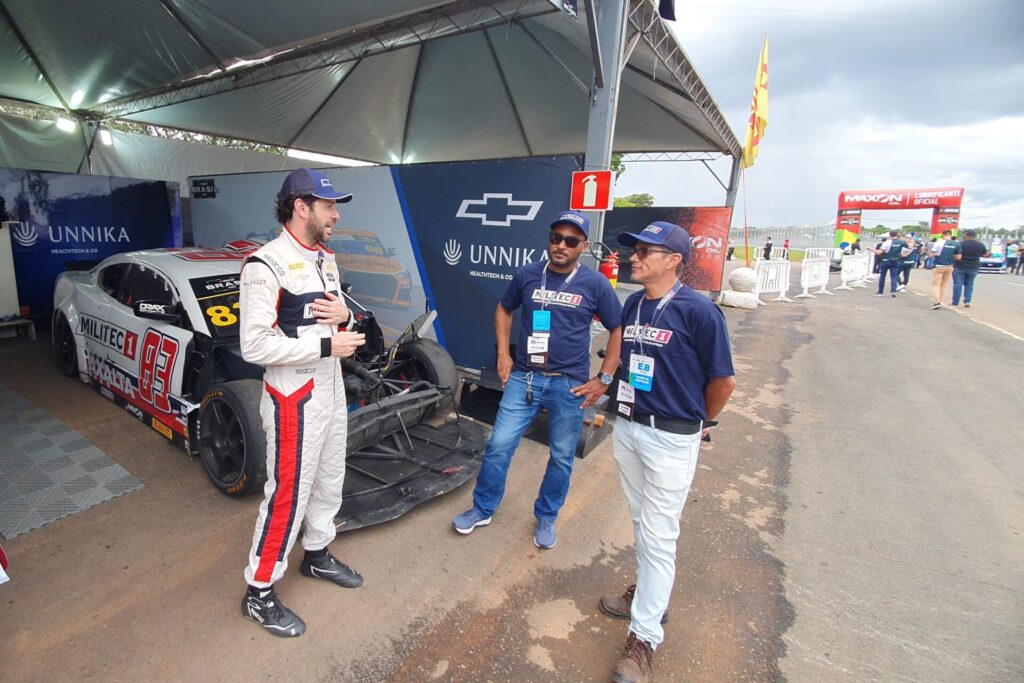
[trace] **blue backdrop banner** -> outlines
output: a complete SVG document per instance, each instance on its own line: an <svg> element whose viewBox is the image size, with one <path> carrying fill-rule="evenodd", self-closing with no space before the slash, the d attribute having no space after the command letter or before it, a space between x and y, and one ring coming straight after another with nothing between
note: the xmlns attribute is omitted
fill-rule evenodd
<svg viewBox="0 0 1024 683"><path fill-rule="evenodd" d="M39 327L49 328L51 312L55 277L66 270L89 268L110 255L147 248L181 246L182 232L178 183L0 168L0 219L10 227L19 301Z"/></svg>
<svg viewBox="0 0 1024 683"><path fill-rule="evenodd" d="M570 156L507 160L413 165L392 167L396 186L420 270L424 273L428 299L439 315L439 338L459 365L474 368L495 367L494 309L517 269L530 262L546 259L547 236L552 219L568 208L571 172L582 169L578 157Z"/></svg>

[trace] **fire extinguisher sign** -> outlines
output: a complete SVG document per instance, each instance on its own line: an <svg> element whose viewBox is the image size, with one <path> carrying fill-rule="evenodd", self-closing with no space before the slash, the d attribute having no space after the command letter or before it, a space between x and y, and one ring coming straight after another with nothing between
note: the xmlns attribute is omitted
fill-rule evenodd
<svg viewBox="0 0 1024 683"><path fill-rule="evenodd" d="M573 172L570 202L570 209L578 211L606 211L612 209L612 182L613 178L611 170L590 170Z"/></svg>

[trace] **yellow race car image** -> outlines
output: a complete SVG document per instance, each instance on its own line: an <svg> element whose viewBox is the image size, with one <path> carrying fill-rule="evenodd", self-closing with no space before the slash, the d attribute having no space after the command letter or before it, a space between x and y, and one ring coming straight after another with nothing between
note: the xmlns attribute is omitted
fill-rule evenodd
<svg viewBox="0 0 1024 683"><path fill-rule="evenodd" d="M394 256L396 248L386 248L375 233L367 231L339 231L334 233L328 247L334 251L341 279L351 285L353 296L394 307L408 308L412 305L410 272Z"/></svg>

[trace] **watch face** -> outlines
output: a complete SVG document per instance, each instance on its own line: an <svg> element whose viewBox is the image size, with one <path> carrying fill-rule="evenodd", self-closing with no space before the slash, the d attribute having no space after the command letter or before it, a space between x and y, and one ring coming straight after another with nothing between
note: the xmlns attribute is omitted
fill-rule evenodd
<svg viewBox="0 0 1024 683"><path fill-rule="evenodd" d="M603 373L599 375L599 380L602 384L606 385L610 385L613 380L613 375Z"/></svg>

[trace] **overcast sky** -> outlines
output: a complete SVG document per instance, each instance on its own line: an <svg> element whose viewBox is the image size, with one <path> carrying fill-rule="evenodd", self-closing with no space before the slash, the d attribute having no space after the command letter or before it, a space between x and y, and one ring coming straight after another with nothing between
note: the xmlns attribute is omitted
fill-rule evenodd
<svg viewBox="0 0 1024 683"><path fill-rule="evenodd" d="M748 224L776 227L834 219L838 193L843 190L964 186L962 226L1014 227L1024 224L1024 0L835 0L825 3L806 0L676 0L678 21L671 24L742 145L760 47L765 32L769 38L769 120L756 164L746 172ZM661 206L722 204L725 193L700 164L630 164L616 187L616 196L648 191ZM863 225L930 219L930 210L864 212ZM738 199L733 224L742 226L743 194ZM729 163L715 166L723 181L728 181Z"/></svg>

